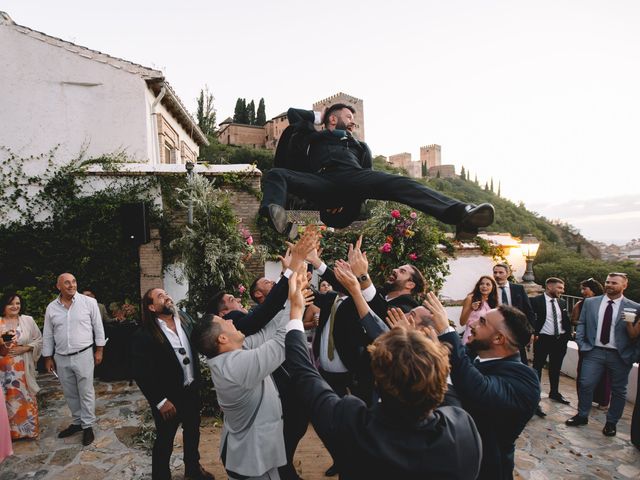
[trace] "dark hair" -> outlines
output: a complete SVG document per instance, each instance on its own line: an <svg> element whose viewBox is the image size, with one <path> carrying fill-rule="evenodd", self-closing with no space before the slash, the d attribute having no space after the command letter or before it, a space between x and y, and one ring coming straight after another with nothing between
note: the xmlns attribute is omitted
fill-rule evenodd
<svg viewBox="0 0 640 480"><path fill-rule="evenodd" d="M224 295L227 293L224 291L218 291L209 301L205 307L205 314L219 315L219 313L223 306L224 302Z"/></svg>
<svg viewBox="0 0 640 480"><path fill-rule="evenodd" d="M25 305L22 296L15 292L11 292L3 295L0 301L0 315L4 315L4 311L7 306L16 298L20 299L21 309L20 307L20 312L25 312Z"/></svg>
<svg viewBox="0 0 640 480"><path fill-rule="evenodd" d="M526 315L520 310L512 306L501 304L497 308L504 318L504 321L507 328L516 342L518 347L524 347L529 343L531 336L532 330Z"/></svg>
<svg viewBox="0 0 640 480"><path fill-rule="evenodd" d="M594 294L596 296L603 295L604 291L602 284L593 278L588 278L590 279L583 280L580 284L581 287L589 288Z"/></svg>
<svg viewBox="0 0 640 480"><path fill-rule="evenodd" d="M425 292L426 282L425 278L421 272L414 265L410 265L412 270L411 275L411 280L415 285L411 292L412 294L420 297L424 295Z"/></svg>
<svg viewBox="0 0 640 480"><path fill-rule="evenodd" d="M346 109L350 110L354 115L356 111L351 105L340 103L337 104L332 104L325 112L322 120L325 127L328 127L329 117L338 111Z"/></svg>
<svg viewBox="0 0 640 480"><path fill-rule="evenodd" d="M483 279L488 279L492 285L492 289L488 296L488 303L491 308L495 308L498 304L497 285L493 277L486 275L482 275L476 283L472 292L471 291L472 298L472 302L478 301L482 301L482 295L479 286Z"/></svg>
<svg viewBox="0 0 640 480"><path fill-rule="evenodd" d="M415 419L425 418L431 411L443 401L447 386L447 376L450 370L449 361L449 349L443 344L431 341L420 331L395 328L377 338L368 348L371 358L371 368L384 404L391 405L401 415Z"/></svg>
<svg viewBox="0 0 640 480"><path fill-rule="evenodd" d="M561 279L556 277L548 277L545 282L545 286L551 284L555 284L560 283L564 285L565 281Z"/></svg>
<svg viewBox="0 0 640 480"><path fill-rule="evenodd" d="M498 263L494 265L493 268L500 267L505 269L508 274L512 273L511 272L511 269L509 265L506 263Z"/></svg>
<svg viewBox="0 0 640 480"><path fill-rule="evenodd" d="M153 304L152 292L161 287L154 287L147 290L141 299L142 309L141 319L143 328L145 328L161 343L166 342L166 337L162 332L156 321L157 314L149 309L149 306Z"/></svg>
<svg viewBox="0 0 640 480"><path fill-rule="evenodd" d="M213 358L219 354L219 346L218 339L222 331L221 325L213 321L215 315L211 314L206 314L194 327L191 336L191 340L197 351L209 358Z"/></svg>
<svg viewBox="0 0 640 480"><path fill-rule="evenodd" d="M255 294L258 289L258 283L261 279L266 277L257 277L251 284L249 288L249 293L250 297L254 302L258 303L255 297Z"/></svg>

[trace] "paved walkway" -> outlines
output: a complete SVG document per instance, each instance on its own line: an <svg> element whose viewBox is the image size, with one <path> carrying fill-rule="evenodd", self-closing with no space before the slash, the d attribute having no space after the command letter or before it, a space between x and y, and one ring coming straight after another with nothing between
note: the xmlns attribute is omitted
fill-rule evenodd
<svg viewBox="0 0 640 480"><path fill-rule="evenodd" d="M135 385L130 387L127 382L96 383L98 425L96 429L96 441L89 447L82 447L80 433L60 441L56 433L70 423L70 417L56 379L50 375L40 376L39 382L43 388L41 395L41 437L35 441L19 441L14 443L15 454L0 465L0 480L42 479L47 480L130 480L150 478L151 459L144 449L135 444L135 438L148 405ZM588 426L573 429L565 426L564 421L575 413L574 407L577 401L574 381L566 377L561 377L561 392L572 401L572 406L561 405L544 398L541 405L548 415L544 420L534 417L518 440L516 456L516 478L533 480L580 479L640 479L640 452L629 443L629 428L632 406L628 403L624 415L618 426L618 435L612 438L604 437L601 432L604 423L605 413L593 408ZM297 450L296 467L305 480L323 479L322 474L332 461L311 428ZM202 462L220 480L226 477L217 457L220 427L213 419L204 419L201 444ZM171 463L175 480L183 480L183 467L181 457L181 439L178 435ZM543 391L548 391L548 385L543 381Z"/></svg>

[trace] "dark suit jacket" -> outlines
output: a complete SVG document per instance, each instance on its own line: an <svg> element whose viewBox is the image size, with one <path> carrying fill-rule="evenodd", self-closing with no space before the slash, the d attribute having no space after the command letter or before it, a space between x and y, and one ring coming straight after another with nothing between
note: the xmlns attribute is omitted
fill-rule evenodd
<svg viewBox="0 0 640 480"><path fill-rule="evenodd" d="M526 316L530 323L533 328L535 324L535 314L533 310L531 305L530 300L523 286L519 284L515 284L511 282L509 282L510 293L511 297L511 305L517 308L523 312ZM500 290L498 290L498 295L500 295Z"/></svg>
<svg viewBox="0 0 640 480"><path fill-rule="evenodd" d="M540 331L544 325L547 314L547 303L545 299L545 295L542 294L531 299L531 305L535 315L535 320L533 327L536 335L539 335ZM570 319L568 314L566 301L562 299L556 299L561 310L562 326L565 332L567 342L572 332Z"/></svg>
<svg viewBox="0 0 640 480"><path fill-rule="evenodd" d="M159 341L148 328L142 327L134 334L132 342L132 363L133 377L154 412L158 412L156 405L165 398L172 402L178 411L182 403L184 376L182 367L177 358L171 345L164 335L162 335L163 341ZM190 343L194 361L193 369L195 382L199 383L200 377L199 362L196 349ZM180 313L181 325L189 339L193 326L191 319Z"/></svg>
<svg viewBox="0 0 640 480"><path fill-rule="evenodd" d="M521 363L519 354L497 360L486 361L474 366L459 338L455 331L440 336L440 341L450 343L453 347L450 357L452 382L465 410L471 414L482 437L483 453L481 472L478 480L500 480L513 478L515 441L533 415L540 398L540 385L537 375L533 369Z"/></svg>
<svg viewBox="0 0 640 480"><path fill-rule="evenodd" d="M415 422L407 419L383 403L368 410L363 401L350 395L341 398L336 395L311 364L303 332L293 330L288 332L285 340L287 361L290 366L291 374L300 403L310 409L311 418L314 428L340 468L341 480L360 479L474 479L478 473L481 451L479 435L472 420L462 409L454 407L437 408L426 420Z"/></svg>
<svg viewBox="0 0 640 480"><path fill-rule="evenodd" d="M234 311L229 312L223 317L233 321L235 327L246 336L253 335L259 331L283 308L288 296L288 279L283 275L278 282L274 285L262 304L257 305L248 312Z"/></svg>

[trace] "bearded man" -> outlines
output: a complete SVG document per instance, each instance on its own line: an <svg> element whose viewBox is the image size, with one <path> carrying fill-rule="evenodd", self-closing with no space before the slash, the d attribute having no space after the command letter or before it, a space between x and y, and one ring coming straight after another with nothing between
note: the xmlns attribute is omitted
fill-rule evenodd
<svg viewBox="0 0 640 480"><path fill-rule="evenodd" d="M171 298L162 288L152 288L145 293L142 299L142 328L137 331L133 338L133 377L149 403L156 426L156 436L152 452L152 480L171 480L170 461L174 439L179 425L182 424L185 473L184 479L213 480L214 476L203 469L199 463L200 415L200 376L198 356L190 341L193 323L190 317L184 312L177 310Z"/></svg>

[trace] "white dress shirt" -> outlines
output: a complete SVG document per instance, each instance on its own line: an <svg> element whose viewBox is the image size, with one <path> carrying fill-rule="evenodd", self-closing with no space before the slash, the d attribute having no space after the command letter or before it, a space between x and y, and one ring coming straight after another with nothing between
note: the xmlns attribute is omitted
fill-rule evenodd
<svg viewBox="0 0 640 480"><path fill-rule="evenodd" d="M598 322L595 342L595 346L607 348L617 348L615 336L615 327L618 320L620 306L624 297L622 296L614 300L612 306L613 311L612 314L612 319L609 342L606 344L602 344L600 340L605 311L609 300L611 300L608 296L604 295L600 305L598 316Z"/></svg>
<svg viewBox="0 0 640 480"><path fill-rule="evenodd" d="M98 305L96 300L76 292L68 310L58 297L46 307L43 334L43 343L42 356L49 357L54 353L62 355L70 355L94 344L100 347L106 345L105 336Z"/></svg>
<svg viewBox="0 0 640 480"><path fill-rule="evenodd" d="M321 332L319 352L319 360L320 366L324 371L334 373L344 373L349 371L344 365L340 358L338 351L334 344L334 357L331 361L328 356L328 350L330 331L330 324L331 318L329 318L323 327ZM347 298L347 296L341 296L336 297L337 306L336 304L336 311L341 302Z"/></svg>
<svg viewBox="0 0 640 480"><path fill-rule="evenodd" d="M558 299L550 297L545 292L544 294L546 305L546 317L545 322L543 326L540 331L541 334L550 335L555 335L554 326L554 321L552 308L554 308L556 312L556 321L558 325L558 330L559 334L564 334L565 332L562 326L562 312L558 303ZM551 301L553 299L553 304Z"/></svg>

